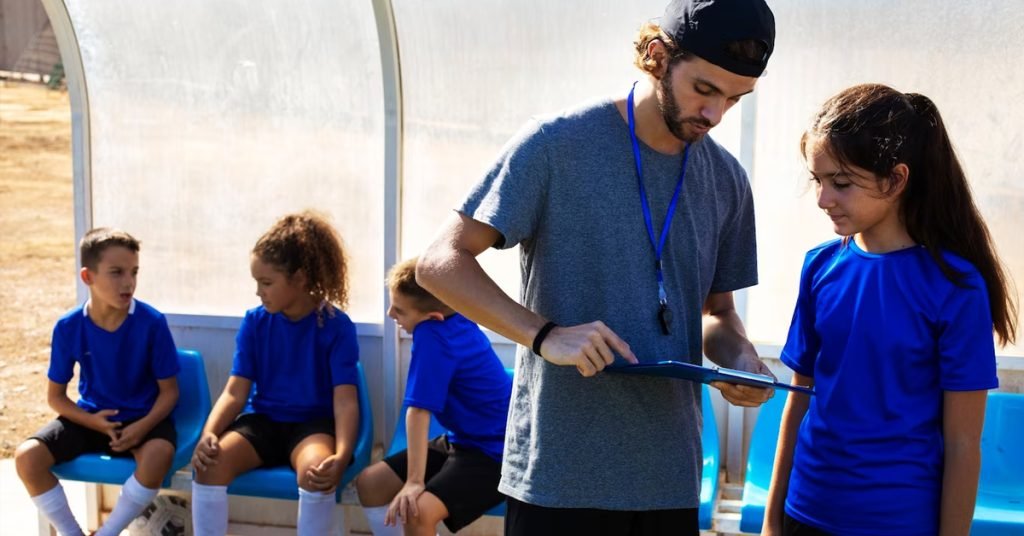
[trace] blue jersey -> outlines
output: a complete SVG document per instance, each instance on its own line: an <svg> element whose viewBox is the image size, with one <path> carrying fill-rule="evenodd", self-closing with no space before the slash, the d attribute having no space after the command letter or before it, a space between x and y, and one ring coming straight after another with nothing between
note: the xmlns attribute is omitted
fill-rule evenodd
<svg viewBox="0 0 1024 536"><path fill-rule="evenodd" d="M72 379L75 362L79 365L79 394L78 406L91 413L107 409L119 410L114 420L124 421L142 418L150 412L159 392L157 380L175 376L179 370L177 352L165 317L154 308L140 301L133 300L129 307L129 313L121 325L113 332L106 331L92 322L84 305L75 308L60 318L54 327L51 344L51 358L47 377L56 384L66 384Z"/></svg>
<svg viewBox="0 0 1024 536"><path fill-rule="evenodd" d="M511 380L491 346L490 342L477 325L459 314L454 314L442 321L424 320L414 328L412 353L404 403L410 406L430 411L441 425L448 429L448 439L452 444L481 450L500 462L502 454L511 388Z"/></svg>
<svg viewBox="0 0 1024 536"><path fill-rule="evenodd" d="M950 282L924 248L919 246L883 254L866 253L851 239L845 244L837 239L808 252L801 277L799 298L781 360L798 373L814 378L816 393L799 428L785 509L793 518L831 533L850 535L921 535L938 533L943 467L943 391L985 390L997 387L993 326L985 282L972 264L950 253L943 256L964 278L962 287Z"/></svg>
<svg viewBox="0 0 1024 536"><path fill-rule="evenodd" d="M323 325L318 325L318 313L312 313L297 321L290 320L281 313L270 314L261 306L247 311L236 338L236 347L231 374L251 380L255 385L246 410L264 414L273 420L281 422L300 422L333 417L333 389L339 385L357 385L358 344L355 326L346 314L332 306L333 317L326 310L319 315Z"/></svg>

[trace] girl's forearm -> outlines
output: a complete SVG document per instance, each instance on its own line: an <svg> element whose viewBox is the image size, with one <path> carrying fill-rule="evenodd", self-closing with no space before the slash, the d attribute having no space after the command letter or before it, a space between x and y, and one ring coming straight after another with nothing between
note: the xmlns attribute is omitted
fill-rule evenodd
<svg viewBox="0 0 1024 536"><path fill-rule="evenodd" d="M353 453L357 439L360 415L356 387L351 385L339 385L334 388L333 399L333 409L335 424L335 454L343 461L349 460Z"/></svg>
<svg viewBox="0 0 1024 536"><path fill-rule="evenodd" d="M980 468L980 447L976 444L947 444L945 449L940 521L940 536L965 536L969 534L975 505Z"/></svg>

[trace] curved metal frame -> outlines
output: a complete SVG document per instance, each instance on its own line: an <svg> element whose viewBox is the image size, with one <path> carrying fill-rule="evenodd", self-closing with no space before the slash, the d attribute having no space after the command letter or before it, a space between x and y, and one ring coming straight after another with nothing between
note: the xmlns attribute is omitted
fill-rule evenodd
<svg viewBox="0 0 1024 536"><path fill-rule="evenodd" d="M72 121L72 129L73 203L76 243L92 225L91 168L89 102L88 89L82 57L76 33L64 0L40 0L51 23L58 46L64 70L70 101ZM80 280L77 285L77 293L78 301L83 301L87 293L84 285ZM76 266L78 260L76 247Z"/></svg>

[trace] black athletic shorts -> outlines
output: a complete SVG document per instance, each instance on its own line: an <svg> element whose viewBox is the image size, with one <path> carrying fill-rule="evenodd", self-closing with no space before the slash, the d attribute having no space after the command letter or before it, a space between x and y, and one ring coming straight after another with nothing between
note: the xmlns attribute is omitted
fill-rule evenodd
<svg viewBox="0 0 1024 536"><path fill-rule="evenodd" d="M112 451L109 446L111 438L105 434L75 423L64 417L57 417L29 438L39 440L47 447L57 464L65 462L87 453L100 453L120 457L132 457L131 451L119 452ZM153 439L163 439L176 446L176 431L173 418L167 417L151 429L143 438L137 446L141 445ZM138 420L122 422L122 427L132 424Z"/></svg>
<svg viewBox="0 0 1024 536"><path fill-rule="evenodd" d="M831 534L801 522L784 512L783 523L783 536L831 536Z"/></svg>
<svg viewBox="0 0 1024 536"><path fill-rule="evenodd" d="M262 467L291 466L290 459L292 451L306 438L315 434L325 434L335 437L335 423L333 417L303 422L284 422L274 421L264 414L249 413L238 416L225 431L234 431L243 436L253 447L262 462Z"/></svg>
<svg viewBox="0 0 1024 536"><path fill-rule="evenodd" d="M425 478L427 491L438 497L448 510L449 515L443 522L453 534L466 526L506 499L497 489L501 476L501 462L476 449L456 446L449 443L446 434L431 440L428 444ZM407 451L404 450L383 460L404 482L407 476Z"/></svg>
<svg viewBox="0 0 1024 536"><path fill-rule="evenodd" d="M580 508L548 508L525 503L509 497L505 522L505 536L559 536L567 534L583 534L596 536L699 536L697 508L638 511L620 511Z"/></svg>

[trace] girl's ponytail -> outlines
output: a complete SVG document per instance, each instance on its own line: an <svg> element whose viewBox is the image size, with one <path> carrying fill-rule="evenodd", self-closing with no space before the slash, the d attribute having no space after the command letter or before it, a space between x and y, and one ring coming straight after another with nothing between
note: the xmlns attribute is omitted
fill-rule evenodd
<svg viewBox="0 0 1024 536"><path fill-rule="evenodd" d="M914 93L903 94L884 85L866 84L847 89L827 101L803 137L802 146L811 137L820 137L826 140L836 158L843 164L862 168L881 178L880 191L887 193L897 190L892 171L896 164L903 163L909 168L909 175L900 198L900 216L910 236L927 250L946 276L956 284L963 284L963 277L943 258L942 251L949 251L967 260L979 271L987 286L994 330L1002 345L1016 341L1017 313L1015 298L1010 292L1010 283L995 251L990 233L975 204L964 172L934 101L923 95Z"/></svg>

